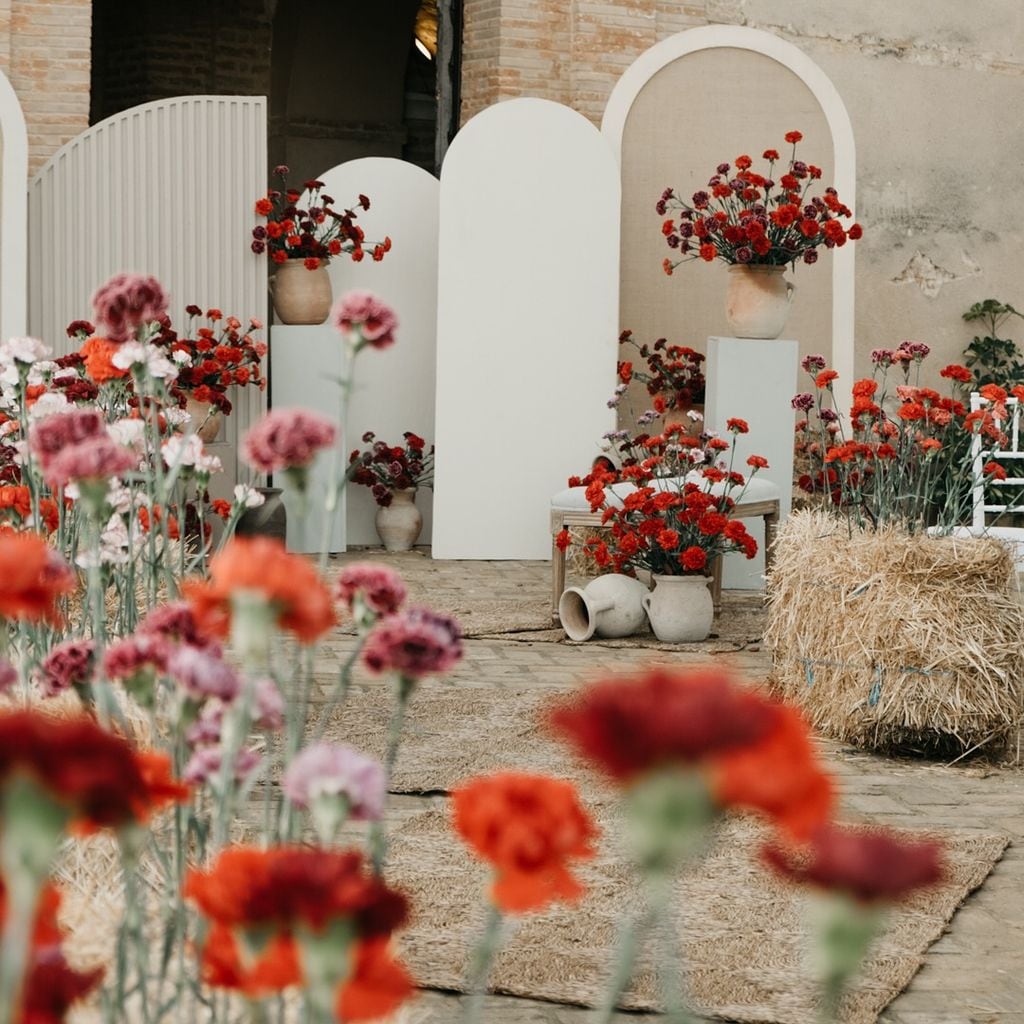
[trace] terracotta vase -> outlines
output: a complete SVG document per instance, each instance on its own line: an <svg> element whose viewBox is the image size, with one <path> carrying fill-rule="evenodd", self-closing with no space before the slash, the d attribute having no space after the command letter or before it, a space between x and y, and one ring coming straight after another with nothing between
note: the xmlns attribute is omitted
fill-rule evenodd
<svg viewBox="0 0 1024 1024"><path fill-rule="evenodd" d="M643 597L643 606L647 613L653 630L657 638L664 642L679 643L704 641L710 632L714 616L713 600L708 586L710 579L702 574L667 576L654 574L655 587L653 592Z"/></svg>
<svg viewBox="0 0 1024 1024"><path fill-rule="evenodd" d="M558 607L559 619L568 637L575 641L585 641L596 635L603 638L619 638L629 636L639 631L644 622L645 614L642 600L647 593L647 587L634 578L621 574L611 573L599 577L584 588L570 587L561 596Z"/></svg>
<svg viewBox="0 0 1024 1024"><path fill-rule="evenodd" d="M392 501L390 505L379 507L375 517L375 523L378 534L387 551L396 552L411 550L419 536L423 523L422 516L415 503L416 487L391 491Z"/></svg>
<svg viewBox="0 0 1024 1024"><path fill-rule="evenodd" d="M735 265L729 267L729 279L726 300L726 318L733 336L738 338L777 339L784 329L789 313L795 286L784 278L785 266Z"/></svg>
<svg viewBox="0 0 1024 1024"><path fill-rule="evenodd" d="M190 427L206 445L215 441L219 433L223 414L210 403L198 401L191 395L187 395L186 410L191 417Z"/></svg>
<svg viewBox="0 0 1024 1024"><path fill-rule="evenodd" d="M322 261L316 270L308 270L302 259L293 259L278 265L270 283L274 309L281 323L291 325L308 325L321 324L326 321L332 305L332 291L326 263Z"/></svg>

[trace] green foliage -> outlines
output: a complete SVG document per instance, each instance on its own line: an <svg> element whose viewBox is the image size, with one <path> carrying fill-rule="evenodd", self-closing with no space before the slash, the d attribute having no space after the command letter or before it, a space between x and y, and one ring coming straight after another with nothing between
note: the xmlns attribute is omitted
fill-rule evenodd
<svg viewBox="0 0 1024 1024"><path fill-rule="evenodd" d="M974 372L975 388L991 383L1007 388L1024 381L1024 364L1021 351L1013 340L1000 338L997 333L1008 319L1014 316L1024 319L1024 314L1008 304L992 298L974 304L962 315L966 322L982 322L987 332L984 336L975 336L964 351L966 365Z"/></svg>

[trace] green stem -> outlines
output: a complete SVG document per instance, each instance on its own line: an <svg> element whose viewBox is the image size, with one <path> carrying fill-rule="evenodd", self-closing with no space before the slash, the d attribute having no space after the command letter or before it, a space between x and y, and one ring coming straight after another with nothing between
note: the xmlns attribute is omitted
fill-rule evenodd
<svg viewBox="0 0 1024 1024"><path fill-rule="evenodd" d="M500 909L492 903L489 907L484 929L472 955L467 982L468 999L464 1005L463 1024L478 1024L482 1018L483 1006L487 991L487 982L492 966L500 945L501 928L503 919Z"/></svg>
<svg viewBox="0 0 1024 1024"><path fill-rule="evenodd" d="M415 684L415 680L404 676L399 676L396 701L389 726L388 742L384 764L386 786L384 792L388 792L401 740L408 703ZM370 845L374 875L381 876L387 852L387 839L382 818L372 822L370 833Z"/></svg>
<svg viewBox="0 0 1024 1024"><path fill-rule="evenodd" d="M322 711L311 741L315 743L322 739L328 725L331 712L344 704L351 685L351 678L352 672L366 641L366 633L358 638L355 646L340 669L338 679L328 698Z"/></svg>

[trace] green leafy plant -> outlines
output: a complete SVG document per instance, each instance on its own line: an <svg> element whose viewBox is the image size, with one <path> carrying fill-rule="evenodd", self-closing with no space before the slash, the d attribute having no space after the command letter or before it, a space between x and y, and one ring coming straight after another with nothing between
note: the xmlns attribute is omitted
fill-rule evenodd
<svg viewBox="0 0 1024 1024"><path fill-rule="evenodd" d="M1024 381L1024 364L1021 360L1023 354L1013 340L1000 338L997 333L1008 319L1015 316L1024 319L1024 314L1008 304L990 298L972 305L962 316L966 322L982 322L987 332L984 336L975 336L964 352L966 365L973 371L975 389L987 384L994 384L1007 388Z"/></svg>

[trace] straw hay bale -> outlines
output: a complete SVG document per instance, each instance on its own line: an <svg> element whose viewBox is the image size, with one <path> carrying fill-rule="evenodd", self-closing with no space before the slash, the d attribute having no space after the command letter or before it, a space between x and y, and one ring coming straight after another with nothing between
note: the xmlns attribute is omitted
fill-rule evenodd
<svg viewBox="0 0 1024 1024"><path fill-rule="evenodd" d="M845 523L823 512L804 511L792 515L779 532L768 583L768 624L764 640L774 657L770 684L776 693L801 707L816 728L831 736L866 748L926 752L948 757L987 744L991 750L1015 735L1021 724L1024 687L1024 618L1010 551L997 539L911 536L895 528L850 533Z"/></svg>

